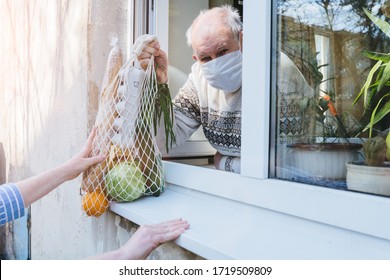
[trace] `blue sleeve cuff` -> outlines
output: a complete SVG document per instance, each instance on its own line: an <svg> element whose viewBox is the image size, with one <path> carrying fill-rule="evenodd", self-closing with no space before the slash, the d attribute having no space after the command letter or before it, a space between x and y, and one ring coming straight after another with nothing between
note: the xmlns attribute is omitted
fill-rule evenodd
<svg viewBox="0 0 390 280"><path fill-rule="evenodd" d="M25 207L23 198L18 188L15 184L9 183L8 184L0 185L0 227L8 222L9 222L19 218L25 215Z"/></svg>

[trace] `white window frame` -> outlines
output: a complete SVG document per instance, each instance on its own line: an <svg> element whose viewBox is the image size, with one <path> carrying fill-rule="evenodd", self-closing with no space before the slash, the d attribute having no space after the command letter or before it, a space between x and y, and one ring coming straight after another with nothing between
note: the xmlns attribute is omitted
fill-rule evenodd
<svg viewBox="0 0 390 280"><path fill-rule="evenodd" d="M390 199L383 197L333 189L268 178L269 158L271 67L275 67L271 61L272 0L265 1L244 1L243 85L242 146L241 174L237 174L165 161L164 164L168 186L166 191L159 198L149 197L134 202L112 204L111 210L139 224L159 221L184 214L191 224L191 229L176 241L177 244L207 258L330 258L334 259L345 258L390 258ZM156 16L156 34L160 39L161 45L167 47L167 30L163 29L168 21L169 0L160 0L155 2ZM240 235L239 247L233 242L220 244L219 236L231 240ZM245 216L224 215L225 209L235 209L237 213L246 213ZM202 211L206 208L209 215L200 214L199 203L202 203ZM290 246L292 242L300 245L298 249ZM275 235L273 246L267 245ZM282 253L275 255L275 250L282 250ZM251 217L251 222L247 221L244 217ZM285 232L285 236L279 236L281 231ZM256 212L256 219L251 216Z"/></svg>

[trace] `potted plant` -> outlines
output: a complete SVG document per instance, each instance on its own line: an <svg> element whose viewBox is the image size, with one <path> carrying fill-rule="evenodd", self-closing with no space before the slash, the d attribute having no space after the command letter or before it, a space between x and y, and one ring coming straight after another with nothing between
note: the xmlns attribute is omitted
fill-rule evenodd
<svg viewBox="0 0 390 280"><path fill-rule="evenodd" d="M294 160L294 167L298 170L299 176L299 180L331 187L344 186L347 172L345 163L358 160L359 156L359 152L363 145L355 142L349 138L349 134L343 124L342 118L337 112L329 95L324 94L318 99L317 108L317 115L316 122L319 129L319 137L314 137L311 142L305 143L295 143L288 146L293 150ZM325 117L325 113L329 108L330 116ZM343 182L343 184L337 184L335 181Z"/></svg>
<svg viewBox="0 0 390 280"><path fill-rule="evenodd" d="M385 161L385 159L390 157L390 131L387 137L387 141L381 136L370 137L363 143L363 148L365 160L363 161L354 161L347 163L347 189L388 196L390 196L390 163Z"/></svg>
<svg viewBox="0 0 390 280"><path fill-rule="evenodd" d="M390 85L390 53L385 54L372 52L364 52L368 57L377 61L370 71L364 84L361 90L354 101L354 104L363 97L364 104L364 111L363 115L369 113L370 118L368 124L364 127L363 131L368 130L368 138L363 144L364 161L353 162L347 163L347 189L390 196L390 164L384 160L390 158L390 130L385 140L383 135L373 135L373 127L390 112L390 90L386 87ZM364 10L368 17L390 38L390 24L383 20L373 15L365 9Z"/></svg>
<svg viewBox="0 0 390 280"><path fill-rule="evenodd" d="M319 85L328 80L324 80L320 68L328 64L317 66L317 59L310 60L310 72L314 77L313 86L309 85L293 61L285 55L281 54L282 65L278 87L279 93L278 105L279 115L279 140L281 144L278 148L277 167L278 176L290 180L330 187L345 187L346 170L345 163L359 158L359 152L361 144L351 143L342 123L342 116L339 116L330 97L333 94L329 91L320 93Z"/></svg>

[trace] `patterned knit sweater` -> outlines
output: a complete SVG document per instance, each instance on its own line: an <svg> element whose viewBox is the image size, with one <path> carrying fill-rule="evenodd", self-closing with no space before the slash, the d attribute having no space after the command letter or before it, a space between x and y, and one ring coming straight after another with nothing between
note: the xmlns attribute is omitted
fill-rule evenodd
<svg viewBox="0 0 390 280"><path fill-rule="evenodd" d="M200 64L196 62L192 66L190 75L187 81L173 100L175 116L174 129L178 146L184 143L198 128L201 124L205 135L211 145L221 154L227 156L238 157L237 164L239 164L239 160L241 147L241 87L238 91L231 93L226 93L210 86L203 76ZM229 170L229 166L226 166L226 170L239 172L237 167L233 170Z"/></svg>

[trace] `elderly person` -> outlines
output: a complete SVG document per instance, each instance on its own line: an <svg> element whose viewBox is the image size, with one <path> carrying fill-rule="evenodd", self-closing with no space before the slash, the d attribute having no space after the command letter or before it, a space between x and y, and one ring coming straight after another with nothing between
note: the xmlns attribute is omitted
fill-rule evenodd
<svg viewBox="0 0 390 280"><path fill-rule="evenodd" d="M177 145L184 143L188 138L194 132L202 125L204 133L209 142L217 151L214 158L216 167L223 170L240 173L241 125L242 45L242 23L238 11L230 6L220 6L201 12L193 22L186 34L188 44L193 50L193 58L195 62L192 66L189 78L174 99L174 110L175 114L174 129ZM153 42L145 47L143 51L138 57L141 66L145 69L152 55L157 65L156 70L157 79L162 87L168 80L168 61L166 53L160 49L158 42Z"/></svg>

